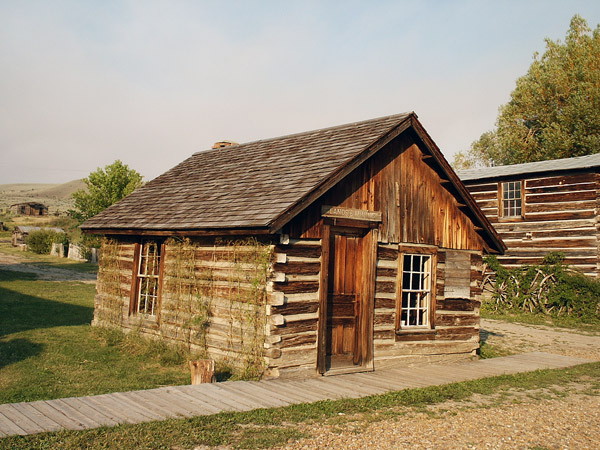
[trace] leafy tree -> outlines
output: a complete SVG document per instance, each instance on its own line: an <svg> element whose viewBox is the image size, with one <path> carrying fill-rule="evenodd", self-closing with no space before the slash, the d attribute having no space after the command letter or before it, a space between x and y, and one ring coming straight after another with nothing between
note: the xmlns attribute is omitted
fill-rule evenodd
<svg viewBox="0 0 600 450"><path fill-rule="evenodd" d="M75 206L77 210L72 212L73 216L82 222L95 215L128 195L142 185L142 176L136 171L130 168L117 159L113 164L107 166L103 169L99 168L88 176L84 181L87 186L87 190L79 190L72 194L75 202Z"/></svg>
<svg viewBox="0 0 600 450"><path fill-rule="evenodd" d="M572 20L564 43L546 39L546 50L541 57L536 53L527 74L517 80L515 88L508 103L500 107L495 130L484 133L466 153L461 152L456 155L453 165L457 168L511 164L579 156L600 152L600 25L592 32L583 18L576 14Z"/></svg>

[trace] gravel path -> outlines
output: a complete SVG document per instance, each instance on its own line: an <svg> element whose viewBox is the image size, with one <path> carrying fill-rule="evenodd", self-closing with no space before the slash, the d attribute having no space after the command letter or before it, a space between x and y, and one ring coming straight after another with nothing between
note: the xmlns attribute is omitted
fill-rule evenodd
<svg viewBox="0 0 600 450"><path fill-rule="evenodd" d="M17 256L0 253L0 268L11 271L31 273L35 274L38 279L46 281L77 281L90 284L96 283L97 278L97 274L79 272L72 270L43 266L39 266L25 262L25 259Z"/></svg>
<svg viewBox="0 0 600 450"><path fill-rule="evenodd" d="M499 395L478 397L465 402L447 402L421 410L407 408L395 411L394 418L372 421L365 415L312 426L310 432L313 437L288 444L280 448L289 450L310 449L381 449L448 450L476 449L481 450L529 450L600 449L600 386L596 383L591 390L589 385L573 385L557 390L503 392ZM534 351L544 351L596 360L600 360L600 335L583 333L543 326L524 325L491 320L481 320L482 340L515 353Z"/></svg>
<svg viewBox="0 0 600 450"><path fill-rule="evenodd" d="M505 398L503 404L495 406L466 404L444 411L429 410L425 412L400 412L395 418L374 422L363 429L350 423L345 425L346 430L340 433L335 431L340 425L320 425L313 428L314 438L301 440L281 448L290 450L309 449L406 449L414 450L511 449L559 450L566 449L598 449L600 445L600 396L572 393L566 397L549 399L531 398Z"/></svg>
<svg viewBox="0 0 600 450"><path fill-rule="evenodd" d="M526 325L487 319L481 319L481 341L515 353L522 353L534 351L540 351L595 360L600 360L600 335L596 333L577 332L567 329L536 325Z"/></svg>

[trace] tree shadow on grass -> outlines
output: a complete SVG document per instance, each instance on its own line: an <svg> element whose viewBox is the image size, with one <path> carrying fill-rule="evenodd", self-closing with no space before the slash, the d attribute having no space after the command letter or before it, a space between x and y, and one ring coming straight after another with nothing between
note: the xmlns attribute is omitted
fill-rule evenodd
<svg viewBox="0 0 600 450"><path fill-rule="evenodd" d="M43 344L33 342L28 339L17 338L6 341L0 341L0 369L1 369L9 365L39 354L44 350L45 345Z"/></svg>
<svg viewBox="0 0 600 450"><path fill-rule="evenodd" d="M33 329L89 324L93 317L93 307L83 306L57 301L39 296L35 296L2 287L0 287L0 338L10 334ZM35 280L35 276L23 273L2 271L1 281ZM42 296L44 290L40 289Z"/></svg>

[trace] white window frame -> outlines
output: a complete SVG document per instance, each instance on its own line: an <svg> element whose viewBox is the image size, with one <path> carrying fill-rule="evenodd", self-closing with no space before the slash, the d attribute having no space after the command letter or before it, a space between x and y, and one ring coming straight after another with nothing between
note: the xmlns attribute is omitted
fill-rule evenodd
<svg viewBox="0 0 600 450"><path fill-rule="evenodd" d="M399 258L398 287L396 319L396 330L425 330L434 328L433 320L434 320L433 312L435 305L435 276L437 256L434 249L423 247L400 249ZM418 266L413 265L418 260ZM409 301L412 296L414 302Z"/></svg>
<svg viewBox="0 0 600 450"><path fill-rule="evenodd" d="M137 282L136 303L133 313L153 317L157 315L159 296L161 256L161 242L153 241L148 240L141 243L137 268Z"/></svg>
<svg viewBox="0 0 600 450"><path fill-rule="evenodd" d="M523 215L523 182L519 180L520 181L513 181L501 182L500 212L500 216L508 219L521 218Z"/></svg>

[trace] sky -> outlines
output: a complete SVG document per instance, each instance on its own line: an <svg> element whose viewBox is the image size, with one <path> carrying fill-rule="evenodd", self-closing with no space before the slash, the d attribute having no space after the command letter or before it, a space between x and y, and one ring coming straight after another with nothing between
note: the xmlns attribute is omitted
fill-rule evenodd
<svg viewBox="0 0 600 450"><path fill-rule="evenodd" d="M579 13L593 29L600 23L600 1L540 1L532 0L310 1L232 1L0 0L0 183L60 183L86 177L90 173L119 159L151 180L194 153L211 147L215 141L230 140L241 143L415 110L421 122L449 161L486 131L493 129L499 106L509 101L516 79L526 73L535 52L544 53L546 38L564 40L572 16Z"/></svg>

